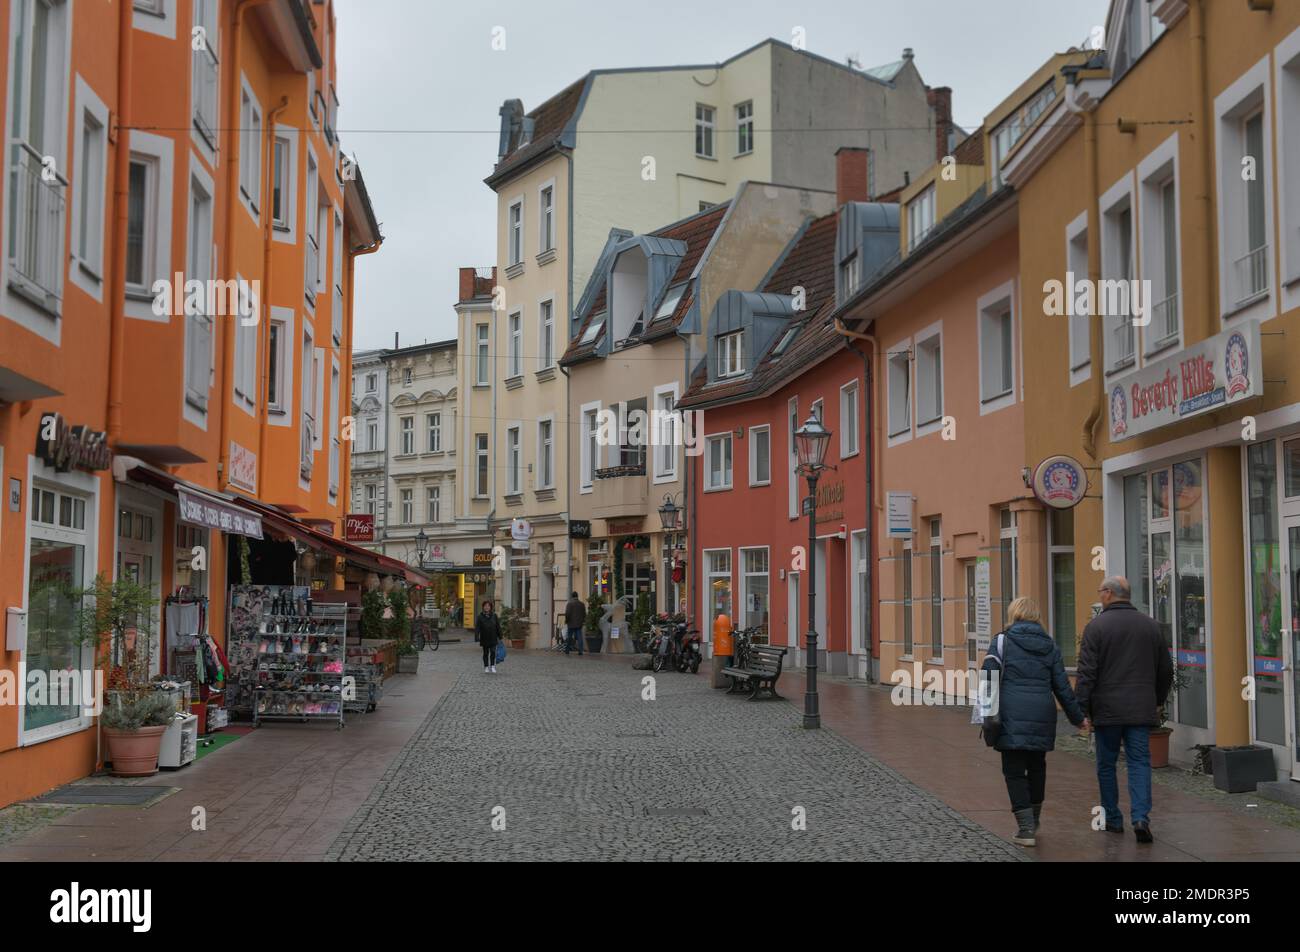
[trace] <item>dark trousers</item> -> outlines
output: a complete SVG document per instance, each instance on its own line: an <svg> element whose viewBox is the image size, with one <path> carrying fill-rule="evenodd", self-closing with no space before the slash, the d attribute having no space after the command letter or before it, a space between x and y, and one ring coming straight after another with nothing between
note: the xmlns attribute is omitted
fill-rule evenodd
<svg viewBox="0 0 1300 952"><path fill-rule="evenodd" d="M486 643L482 643L483 666L488 667L495 664L496 652L496 647L494 643L490 645Z"/></svg>
<svg viewBox="0 0 1300 952"><path fill-rule="evenodd" d="M583 631L581 627L567 627L566 641L564 650L567 655L575 646L579 655L583 655L583 645L582 641Z"/></svg>
<svg viewBox="0 0 1300 952"><path fill-rule="evenodd" d="M1046 768L1046 751L1008 750L1002 752L1002 769L1013 811L1027 808L1043 802L1045 794Z"/></svg>

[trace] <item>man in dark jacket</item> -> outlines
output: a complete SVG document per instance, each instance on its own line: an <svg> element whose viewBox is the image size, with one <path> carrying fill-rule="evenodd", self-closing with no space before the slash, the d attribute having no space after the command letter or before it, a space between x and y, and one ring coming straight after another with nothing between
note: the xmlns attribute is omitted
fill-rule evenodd
<svg viewBox="0 0 1300 952"><path fill-rule="evenodd" d="M1121 742L1126 756L1132 824L1139 843L1152 843L1149 820L1152 798L1149 731L1161 723L1159 710L1165 703L1173 682L1172 658L1158 623L1132 606L1130 582L1121 576L1106 577L1097 591L1104 610L1084 628L1078 661L1077 696L1095 731L1098 779L1108 832L1123 833L1123 820L1119 805L1116 766Z"/></svg>
<svg viewBox="0 0 1300 952"><path fill-rule="evenodd" d="M566 604L565 611L565 622L567 630L567 635L564 653L568 655L572 647L576 644L579 657L583 654L582 630L586 617L586 606L579 598L578 594L575 590Z"/></svg>

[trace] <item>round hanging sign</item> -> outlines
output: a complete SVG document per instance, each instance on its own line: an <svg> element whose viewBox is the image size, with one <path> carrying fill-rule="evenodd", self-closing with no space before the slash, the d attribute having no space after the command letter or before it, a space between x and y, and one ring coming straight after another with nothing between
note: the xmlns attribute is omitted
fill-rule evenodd
<svg viewBox="0 0 1300 952"><path fill-rule="evenodd" d="M1035 468L1032 479L1032 488L1036 498L1045 505L1057 509L1071 509L1083 499L1088 487L1088 480L1083 465L1072 457L1059 455L1046 458Z"/></svg>

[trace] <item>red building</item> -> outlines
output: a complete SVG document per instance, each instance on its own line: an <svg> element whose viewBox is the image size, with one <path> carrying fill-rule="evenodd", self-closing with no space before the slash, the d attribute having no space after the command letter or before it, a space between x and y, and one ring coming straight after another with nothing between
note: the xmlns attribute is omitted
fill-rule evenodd
<svg viewBox="0 0 1300 952"><path fill-rule="evenodd" d="M758 626L770 644L792 648L786 664L802 664L808 620L809 562L815 580L819 668L864 678L873 672L875 617L870 581L875 547L870 534L869 348L838 333L834 318L838 304L898 251L898 205L848 201L841 187L839 212L811 220L776 262L760 292L730 292L720 297L708 325L708 354L678 405L681 410L704 411L698 434L704 451L691 459L693 473L690 512L691 564L700 585L694 586L691 613L709 639L715 616L725 612L736 627ZM816 558L808 551L808 519L802 508L808 484L797 472L793 432L814 412L832 434L817 493ZM863 163L866 153L841 149L841 182L852 179L852 165Z"/></svg>

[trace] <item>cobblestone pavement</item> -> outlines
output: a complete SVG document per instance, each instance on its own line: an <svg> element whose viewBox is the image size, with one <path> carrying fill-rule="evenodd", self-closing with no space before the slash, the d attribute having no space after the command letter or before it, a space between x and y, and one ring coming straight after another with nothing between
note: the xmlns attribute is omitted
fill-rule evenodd
<svg viewBox="0 0 1300 952"><path fill-rule="evenodd" d="M710 687L707 675L658 674L655 700L642 700L643 676L623 659L566 657L548 652L514 652L495 676L482 673L477 646L470 644L422 654L422 665L457 674L455 682L330 848L329 859L352 860L1022 860L1017 850L828 730L804 731L796 707L786 702L749 702ZM798 807L806 812L806 830L792 829Z"/></svg>

